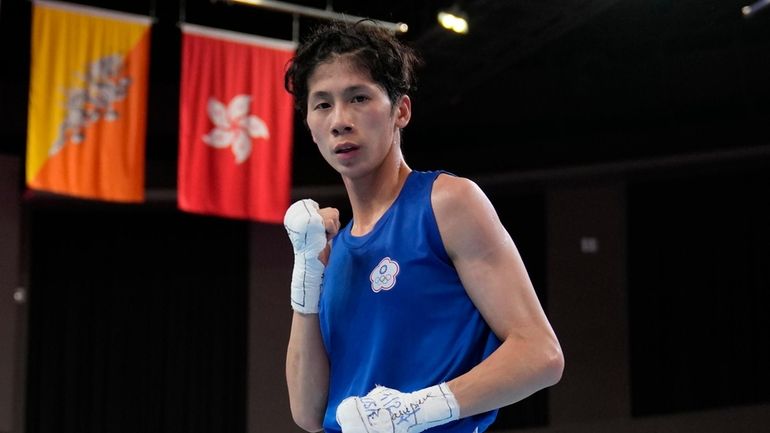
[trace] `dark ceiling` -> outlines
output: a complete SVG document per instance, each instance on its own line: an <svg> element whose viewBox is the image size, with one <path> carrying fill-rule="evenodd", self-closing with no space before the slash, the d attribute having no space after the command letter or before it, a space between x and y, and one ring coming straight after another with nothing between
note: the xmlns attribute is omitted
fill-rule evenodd
<svg viewBox="0 0 770 433"><path fill-rule="evenodd" d="M292 3L410 25L410 31L404 35L425 57L411 125L407 128L404 147L408 163L418 169L444 168L465 175L516 172L717 151L770 148L770 7L746 19L740 14L746 0L504 0L428 1L394 0L385 2L296 0ZM175 186L180 37L179 21L272 37L291 39L291 15L218 1L186 0L91 0L77 3L154 16L147 157L149 189ZM0 0L0 22L3 41L4 59L16 59L14 68L2 68L2 152L23 154L28 66L29 1ZM337 175L325 166L298 121L295 148L294 181L297 186L337 183ZM457 3L469 16L470 34L455 36L438 27L435 18L437 9ZM300 19L300 36L315 20Z"/></svg>

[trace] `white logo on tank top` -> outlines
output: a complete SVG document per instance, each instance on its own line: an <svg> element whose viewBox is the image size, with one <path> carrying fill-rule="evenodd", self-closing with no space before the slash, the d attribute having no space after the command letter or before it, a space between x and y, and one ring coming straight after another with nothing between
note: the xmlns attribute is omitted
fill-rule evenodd
<svg viewBox="0 0 770 433"><path fill-rule="evenodd" d="M388 257L384 257L372 271L370 274L371 287L374 292L377 293L383 290L389 290L393 288L396 283L396 276L398 275L400 267L397 262Z"/></svg>

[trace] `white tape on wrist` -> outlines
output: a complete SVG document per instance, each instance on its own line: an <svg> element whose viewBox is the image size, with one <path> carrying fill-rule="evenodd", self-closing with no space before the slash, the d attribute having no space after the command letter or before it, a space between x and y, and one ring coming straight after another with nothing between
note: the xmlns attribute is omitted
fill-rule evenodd
<svg viewBox="0 0 770 433"><path fill-rule="evenodd" d="M361 397L348 397L341 402L336 411L336 417L343 433L418 433L430 428L459 419L459 407L453 394L446 384L446 382L410 393L405 393L382 386L376 386L368 395Z"/></svg>
<svg viewBox="0 0 770 433"><path fill-rule="evenodd" d="M318 212L319 207L317 203L310 199L303 199L292 204L286 212L284 219L284 225L291 241L294 252L294 264L291 285L291 305L294 310L306 314L313 314L318 313L320 296L324 267L318 256L325 246L327 242L325 230L322 219Z"/></svg>

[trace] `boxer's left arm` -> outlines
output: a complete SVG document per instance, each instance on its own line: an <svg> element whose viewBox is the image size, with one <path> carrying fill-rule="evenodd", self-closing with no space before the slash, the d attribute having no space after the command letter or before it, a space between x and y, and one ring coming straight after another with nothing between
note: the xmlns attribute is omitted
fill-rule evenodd
<svg viewBox="0 0 770 433"><path fill-rule="evenodd" d="M432 203L443 242L469 296L493 331L501 341L501 345L488 358L466 373L447 382L458 402L462 418L516 403L539 390L553 385L560 380L564 364L564 360L559 342L542 308L522 259L513 240L501 222L492 204L480 188L468 179L441 174L434 185Z"/></svg>

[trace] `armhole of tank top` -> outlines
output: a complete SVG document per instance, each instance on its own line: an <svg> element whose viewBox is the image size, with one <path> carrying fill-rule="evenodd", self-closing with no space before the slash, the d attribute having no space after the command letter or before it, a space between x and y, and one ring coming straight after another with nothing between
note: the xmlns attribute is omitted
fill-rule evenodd
<svg viewBox="0 0 770 433"><path fill-rule="evenodd" d="M436 234L431 238L431 245L438 258L448 266L453 267L454 266L449 256L443 241L433 206L432 199L433 189L437 181L441 174L446 174L452 176L457 176L450 172L442 170L438 170L434 178L432 179L428 198L430 211L431 223L433 228L432 232Z"/></svg>

